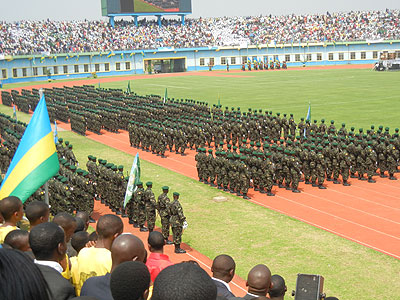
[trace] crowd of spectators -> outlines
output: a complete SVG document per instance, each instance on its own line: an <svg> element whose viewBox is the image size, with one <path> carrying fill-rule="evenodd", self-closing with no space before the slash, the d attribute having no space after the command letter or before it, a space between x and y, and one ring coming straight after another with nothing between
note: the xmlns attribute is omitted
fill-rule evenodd
<svg viewBox="0 0 400 300"><path fill-rule="evenodd" d="M367 11L332 13L309 15L261 16L245 17L227 17L188 19L184 26L177 20L163 20L161 28L154 20L141 20L136 28L134 21L118 20L113 29L107 21L21 21L10 23L0 21L0 54L9 55L17 55L47 53L92 52L124 50L156 49L160 47L189 48L193 47L251 45L276 43L295 44L301 42L327 42L400 39L400 10L386 10L384 11Z"/></svg>
<svg viewBox="0 0 400 300"><path fill-rule="evenodd" d="M213 261L211 269L212 278L194 261L190 261L174 264L164 252L165 241L161 233L155 230L149 234L146 247L142 240L130 233L124 233L124 224L119 216L109 214L101 216L97 222L96 229L92 234L88 233L89 218L86 212L79 212L74 216L64 212L59 213L50 221L49 216L49 206L43 202L37 201L28 204L24 212L29 222L29 232L16 227L24 214L22 202L16 197L11 196L0 200L0 299L27 300L59 300L80 299L115 300L191 300L268 299L283 300L287 289L284 279L278 275L272 275L270 270L266 265L258 264L249 271L246 282L247 294L243 297L236 297L232 292L229 284L235 276L236 263L230 255L219 255Z"/></svg>

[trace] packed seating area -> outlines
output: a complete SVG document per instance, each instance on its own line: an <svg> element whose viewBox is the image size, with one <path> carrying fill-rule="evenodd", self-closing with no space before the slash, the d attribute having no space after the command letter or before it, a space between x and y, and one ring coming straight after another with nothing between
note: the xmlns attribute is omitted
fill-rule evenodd
<svg viewBox="0 0 400 300"><path fill-rule="evenodd" d="M387 10L385 11L367 11L335 13L329 13L318 15L295 15L275 16L271 15L246 17L227 17L188 19L184 26L177 20L163 20L161 28L155 20L141 20L138 27L131 21L123 20L116 22L115 29L111 27L107 21L54 21L50 20L38 21L23 20L11 23L5 22L0 22L0 54L9 55L18 55L46 53L59 53L122 50L155 49L162 47L189 48L194 47L251 45L277 43L294 44L310 42L330 42L372 40L388 40L400 38L400 10Z"/></svg>

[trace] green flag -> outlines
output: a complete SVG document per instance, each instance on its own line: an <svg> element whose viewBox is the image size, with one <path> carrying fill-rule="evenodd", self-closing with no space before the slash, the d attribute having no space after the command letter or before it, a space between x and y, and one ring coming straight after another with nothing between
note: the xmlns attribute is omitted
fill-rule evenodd
<svg viewBox="0 0 400 300"><path fill-rule="evenodd" d="M127 93L131 93L131 89L130 82L129 80L127 88Z"/></svg>
<svg viewBox="0 0 400 300"><path fill-rule="evenodd" d="M163 98L163 103L167 103L166 102L168 98L168 95L167 88L165 90L164 100Z"/></svg>
<svg viewBox="0 0 400 300"><path fill-rule="evenodd" d="M124 205L123 203L124 209L131 199L133 194L137 188L136 185L140 180L140 164L139 153L137 153L134 160L130 173L130 175L125 195L124 200Z"/></svg>

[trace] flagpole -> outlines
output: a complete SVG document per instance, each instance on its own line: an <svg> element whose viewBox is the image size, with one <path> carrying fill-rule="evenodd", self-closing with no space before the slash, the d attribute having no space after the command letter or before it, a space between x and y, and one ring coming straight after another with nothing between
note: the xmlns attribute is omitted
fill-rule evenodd
<svg viewBox="0 0 400 300"><path fill-rule="evenodd" d="M49 200L48 185L48 181L44 184L45 194L45 202L48 206L49 204Z"/></svg>

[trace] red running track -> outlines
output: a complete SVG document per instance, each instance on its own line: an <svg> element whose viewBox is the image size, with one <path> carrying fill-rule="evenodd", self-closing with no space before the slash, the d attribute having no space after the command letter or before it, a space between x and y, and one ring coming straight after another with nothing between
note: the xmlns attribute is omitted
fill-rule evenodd
<svg viewBox="0 0 400 300"><path fill-rule="evenodd" d="M250 201L330 232L396 258L400 260L400 181L394 181L377 177L375 184L355 179L350 179L351 186L336 185L331 182L326 183L327 190L322 190L300 183L299 188L302 193L296 194L284 189L274 188L275 197L269 197L253 190L249 190ZM198 180L194 157L195 150L188 150L186 156L168 152L166 154L167 158L163 158L130 146L128 132L122 131L118 134L102 131L102 135L93 134L88 132L88 138L102 143L122 151L133 155L138 151L141 158L193 179ZM69 124L60 124L61 128L70 129Z"/></svg>

